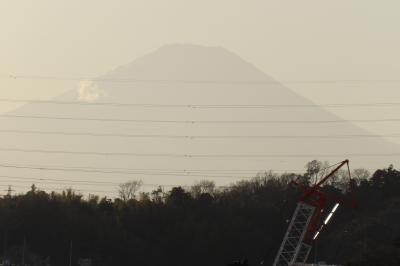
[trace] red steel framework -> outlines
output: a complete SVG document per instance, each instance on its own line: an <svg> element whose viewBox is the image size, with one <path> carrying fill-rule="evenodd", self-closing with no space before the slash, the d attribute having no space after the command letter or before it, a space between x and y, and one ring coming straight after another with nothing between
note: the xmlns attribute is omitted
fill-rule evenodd
<svg viewBox="0 0 400 266"><path fill-rule="evenodd" d="M313 242L314 242L331 218L333 214L343 201L340 199L336 199L336 204L332 210L328 214L323 223L321 222L324 215L326 215L326 208L331 198L321 190L321 186L338 172L346 164L350 179L351 179L350 173L349 160L345 160L340 163L329 173L313 186L305 186L298 182L293 182L303 193L303 194L299 201L283 240L277 255L272 266L290 266L299 263L305 263L311 250Z"/></svg>

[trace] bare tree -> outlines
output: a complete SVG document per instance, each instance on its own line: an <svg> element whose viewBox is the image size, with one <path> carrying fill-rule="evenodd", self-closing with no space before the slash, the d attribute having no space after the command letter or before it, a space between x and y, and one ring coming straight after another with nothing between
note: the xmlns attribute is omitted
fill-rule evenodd
<svg viewBox="0 0 400 266"><path fill-rule="evenodd" d="M201 180L201 181L195 183L191 188L191 192L192 194L195 198L201 195L202 194L206 194L206 193L211 195L215 192L215 188L216 186L214 181L205 180Z"/></svg>
<svg viewBox="0 0 400 266"><path fill-rule="evenodd" d="M358 185L363 181L367 180L371 177L371 173L367 170L362 168L357 168L359 169L354 169L352 173L352 177L356 182Z"/></svg>
<svg viewBox="0 0 400 266"><path fill-rule="evenodd" d="M127 201L135 198L135 193L140 189L143 184L144 183L140 180L132 180L134 181L130 181L120 184L118 190L119 197L124 201Z"/></svg>
<svg viewBox="0 0 400 266"><path fill-rule="evenodd" d="M328 162L324 162L316 160L315 160L308 162L305 167L306 168L306 172L298 181L301 183L308 185L317 183L320 179L324 175L326 171L325 171L329 164Z"/></svg>

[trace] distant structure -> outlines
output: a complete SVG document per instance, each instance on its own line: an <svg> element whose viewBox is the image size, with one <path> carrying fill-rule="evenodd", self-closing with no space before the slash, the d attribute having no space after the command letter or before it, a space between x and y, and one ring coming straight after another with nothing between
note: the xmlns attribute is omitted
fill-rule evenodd
<svg viewBox="0 0 400 266"><path fill-rule="evenodd" d="M16 191L14 190L13 190L11 185L9 185L7 191L6 189L7 195L9 198L11 196L13 191Z"/></svg>

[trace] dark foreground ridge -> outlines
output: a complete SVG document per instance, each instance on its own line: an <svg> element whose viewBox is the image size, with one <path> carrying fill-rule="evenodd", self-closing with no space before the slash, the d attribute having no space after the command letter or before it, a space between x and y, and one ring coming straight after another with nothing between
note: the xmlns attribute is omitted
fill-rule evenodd
<svg viewBox="0 0 400 266"><path fill-rule="evenodd" d="M249 264L242 258L247 258L251 265L271 265L282 238L299 196L295 188L288 186L289 182L298 176L294 174L275 175L269 172L249 181L243 181L221 191L208 182L203 182L189 189L177 187L165 192L161 188L149 193L142 193L134 198L117 199L113 200L91 196L87 199L71 190L60 193L46 193L35 188L22 195L7 195L0 199L0 235L2 243L0 249L3 259L18 264L63 266L68 265L71 257L71 265L96 265L106 266L125 265L224 266L236 259L242 260L239 265ZM375 171L370 178L366 171L354 170L356 185L353 196L359 201L356 209L339 209L328 230L322 233L310 258L343 265L400 265L400 172L391 167ZM346 181L338 178L323 188L331 194L339 194L341 185ZM309 182L309 174L299 177L305 182Z"/></svg>

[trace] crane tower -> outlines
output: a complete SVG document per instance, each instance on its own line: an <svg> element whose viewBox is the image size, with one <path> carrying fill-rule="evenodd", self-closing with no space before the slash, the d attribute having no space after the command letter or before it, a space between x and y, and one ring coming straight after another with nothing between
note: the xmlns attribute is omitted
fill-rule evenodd
<svg viewBox="0 0 400 266"><path fill-rule="evenodd" d="M340 205L338 201L327 215L325 211L328 203L328 197L320 188L327 180L335 175L343 166L347 165L347 169L350 175L349 161L345 160L337 165L333 170L326 175L318 182L314 186L306 187L297 182L293 183L302 190L303 194L298 203L275 259L273 265L274 266L291 266L297 263L305 263L311 250L313 241L316 240L320 233L332 217L334 213ZM327 216L321 224L322 216Z"/></svg>

